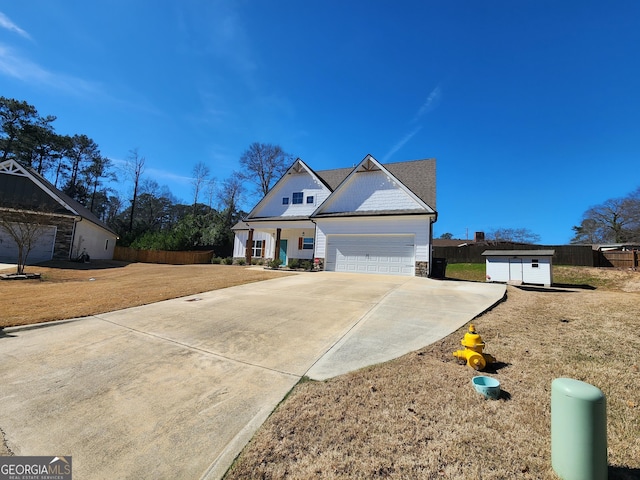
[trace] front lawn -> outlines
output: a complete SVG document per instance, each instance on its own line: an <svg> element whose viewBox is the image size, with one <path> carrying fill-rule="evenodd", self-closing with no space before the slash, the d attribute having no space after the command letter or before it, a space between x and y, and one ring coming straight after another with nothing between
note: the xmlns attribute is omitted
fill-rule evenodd
<svg viewBox="0 0 640 480"><path fill-rule="evenodd" d="M237 266L211 265L175 265L96 261L88 264L69 262L49 262L42 266L29 266L26 271L42 273L41 280L0 280L0 303L2 310L0 317L0 327L24 325L56 320L81 317L160 301L272 278L281 277L283 273ZM14 268L2 273L14 273Z"/></svg>

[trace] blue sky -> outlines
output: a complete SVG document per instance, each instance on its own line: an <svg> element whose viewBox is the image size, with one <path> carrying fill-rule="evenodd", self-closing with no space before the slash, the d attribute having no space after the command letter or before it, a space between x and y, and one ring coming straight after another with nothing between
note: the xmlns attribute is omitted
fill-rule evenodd
<svg viewBox="0 0 640 480"><path fill-rule="evenodd" d="M369 153L382 162L437 158L437 219L435 236L448 232L459 238L498 228L526 228L540 235L544 244L567 243L586 209L609 198L623 196L640 187L640 2L634 1L361 1L238 0L234 1L31 0L0 3L0 94L32 103L42 115L56 115L56 132L64 134L86 134L98 143L104 155L121 162L136 146L147 161L146 175L186 202L193 200L189 178L197 161L207 164L219 183L239 168L239 157L253 141L278 144L317 170L351 166ZM128 188L124 181L118 184L126 198ZM247 197L245 208L249 209L256 199Z"/></svg>

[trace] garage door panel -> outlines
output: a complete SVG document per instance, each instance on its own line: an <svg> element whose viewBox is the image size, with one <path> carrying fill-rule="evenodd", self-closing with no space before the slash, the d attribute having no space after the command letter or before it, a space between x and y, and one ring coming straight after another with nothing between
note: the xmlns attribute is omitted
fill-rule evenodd
<svg viewBox="0 0 640 480"><path fill-rule="evenodd" d="M351 235L347 236L335 235L327 237L327 256L326 267L328 271L388 274L401 275L413 275L415 268L415 248L413 236L385 235Z"/></svg>
<svg viewBox="0 0 640 480"><path fill-rule="evenodd" d="M27 258L27 263L31 264L51 260L53 256L53 251L55 242L56 230L55 226L43 227L43 231L38 237ZM0 230L0 262L16 263L18 255L18 247L15 241L7 232Z"/></svg>

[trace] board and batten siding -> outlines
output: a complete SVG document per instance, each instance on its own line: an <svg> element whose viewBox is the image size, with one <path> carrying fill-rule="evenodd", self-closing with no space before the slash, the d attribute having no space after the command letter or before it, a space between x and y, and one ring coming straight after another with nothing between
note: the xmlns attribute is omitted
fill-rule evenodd
<svg viewBox="0 0 640 480"><path fill-rule="evenodd" d="M266 203L257 211L253 212L252 217L279 217L304 216L310 216L322 202L324 202L331 192L325 186L310 175L301 173L287 176L283 182L269 194ZM303 192L303 204L292 204L292 196L294 192ZM313 196L313 203L307 203L307 197ZM289 203L285 205L282 202L283 197L288 198Z"/></svg>
<svg viewBox="0 0 640 480"><path fill-rule="evenodd" d="M415 261L421 261L425 262L429 260L429 218L425 216L389 216L385 217L358 217L356 222L354 218L345 218L317 219L316 238L316 258L326 258L326 245L327 235L346 235L350 234L357 235L403 235L410 234L415 235Z"/></svg>
<svg viewBox="0 0 640 480"><path fill-rule="evenodd" d="M234 241L233 258L246 257L246 252L245 248L249 232L248 230L236 230L235 233ZM272 235L267 232L254 230L253 237L253 241L265 241L265 249L264 258L272 258L275 245L275 241Z"/></svg>
<svg viewBox="0 0 640 480"><path fill-rule="evenodd" d="M355 174L348 185L340 195L333 199L322 209L322 213L347 212L386 211L419 209L423 208L416 200L403 190L382 171L360 172Z"/></svg>

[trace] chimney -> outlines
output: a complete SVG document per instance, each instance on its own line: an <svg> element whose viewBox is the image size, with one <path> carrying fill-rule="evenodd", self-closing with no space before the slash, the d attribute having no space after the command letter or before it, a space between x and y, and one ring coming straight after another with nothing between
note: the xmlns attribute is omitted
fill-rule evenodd
<svg viewBox="0 0 640 480"><path fill-rule="evenodd" d="M482 232L475 232L474 235L474 242L484 242L485 240L485 236L484 232L480 231Z"/></svg>

